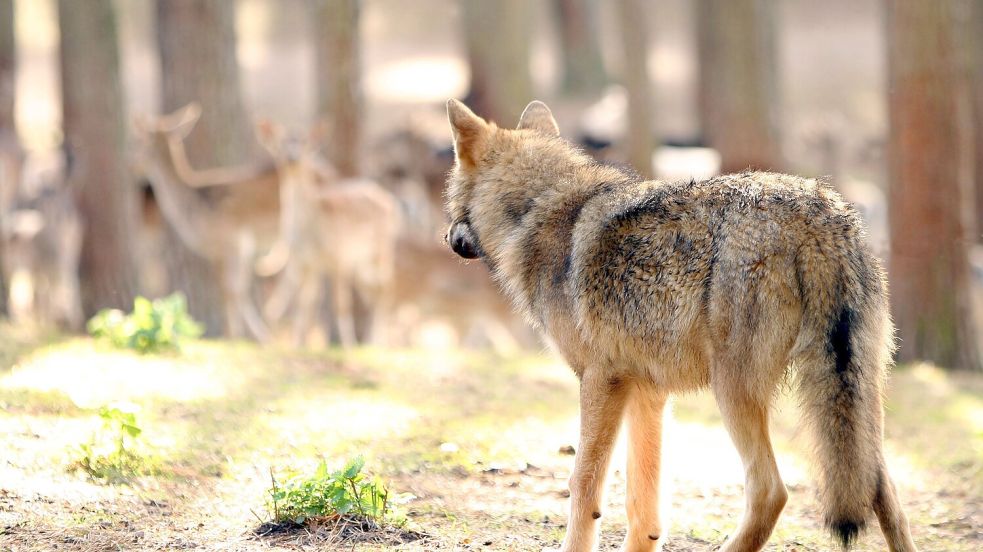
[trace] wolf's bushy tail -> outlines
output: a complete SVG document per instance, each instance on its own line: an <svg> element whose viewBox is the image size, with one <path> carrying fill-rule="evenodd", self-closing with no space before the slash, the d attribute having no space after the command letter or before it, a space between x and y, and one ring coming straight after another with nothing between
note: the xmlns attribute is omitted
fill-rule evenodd
<svg viewBox="0 0 983 552"><path fill-rule="evenodd" d="M820 274L803 275L803 294L806 311L804 328L806 343L798 360L798 388L804 416L813 431L820 500L825 525L846 549L864 528L874 509L885 474L881 447L883 420L881 395L882 383L893 349L893 332L888 312L886 292L876 261L871 261L868 272L863 264L850 263L824 283Z"/></svg>

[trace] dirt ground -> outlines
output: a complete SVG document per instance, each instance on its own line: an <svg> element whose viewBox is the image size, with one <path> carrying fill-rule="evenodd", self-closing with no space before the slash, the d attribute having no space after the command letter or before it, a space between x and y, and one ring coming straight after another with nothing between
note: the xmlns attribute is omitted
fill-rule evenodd
<svg viewBox="0 0 983 552"><path fill-rule="evenodd" d="M510 357L451 351L359 351L343 361L335 352L294 352L230 342L193 342L179 355L143 356L109 350L87 339L39 338L26 330L0 327L0 550L537 550L558 545L564 529L567 478L574 458L562 448L577 444L576 381L565 367L547 354ZM905 366L894 371L887 401L887 457L920 547L927 551L974 551L983 549L983 376L951 375L932 366ZM742 510L742 470L709 395L701 394L677 399L666 437L665 474L671 483L669 552L714 550L736 526ZM310 468L322 457L335 467L356 454L364 454L368 470L387 478L408 520L402 531L340 535L325 528L268 533L260 528L271 517L265 506L271 472ZM832 551L833 543L820 529L805 454L807 439L797 431L794 399L779 402L773 424L779 463L791 497L767 550ZM99 426L98 407L120 399L135 404L155 474L120 484L101 484L72 469L80 445ZM617 549L624 534L624 451L618 447L602 528L603 550ZM857 550L884 550L880 533L868 530Z"/></svg>

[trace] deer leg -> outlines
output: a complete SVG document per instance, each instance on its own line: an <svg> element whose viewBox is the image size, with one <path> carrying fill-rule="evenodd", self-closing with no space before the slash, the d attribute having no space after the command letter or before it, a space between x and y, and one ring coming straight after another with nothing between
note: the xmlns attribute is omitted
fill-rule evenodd
<svg viewBox="0 0 983 552"><path fill-rule="evenodd" d="M299 272L293 262L289 261L278 277L273 291L263 307L263 313L267 321L271 324L275 324L281 320L296 297L299 284Z"/></svg>
<svg viewBox="0 0 983 552"><path fill-rule="evenodd" d="M82 310L78 274L79 261L81 246L81 229L72 228L76 231L70 231L63 239L65 250L59 263L59 272L61 300L65 322L70 329L75 330L82 329L84 322L84 316Z"/></svg>
<svg viewBox="0 0 983 552"><path fill-rule="evenodd" d="M370 324L366 341L377 346L386 346L388 339L388 317L391 312L393 303L392 296L393 289L391 283L364 285L360 286L360 294L369 305Z"/></svg>
<svg viewBox="0 0 983 552"><path fill-rule="evenodd" d="M311 323L320 305L321 293L321 282L317 275L308 274L300 278L300 283L295 310L293 333L294 346L299 347L306 345L310 332Z"/></svg>
<svg viewBox="0 0 983 552"><path fill-rule="evenodd" d="M339 274L334 274L331 279L333 307L341 345L344 350L350 350L356 342L353 296L353 290L350 279Z"/></svg>
<svg viewBox="0 0 983 552"><path fill-rule="evenodd" d="M231 275L235 301L239 313L253 337L261 342L269 342L269 330L258 311L251 295L254 272L253 265L256 250L255 243L251 235L242 234L238 240L236 257L230 265L233 271Z"/></svg>

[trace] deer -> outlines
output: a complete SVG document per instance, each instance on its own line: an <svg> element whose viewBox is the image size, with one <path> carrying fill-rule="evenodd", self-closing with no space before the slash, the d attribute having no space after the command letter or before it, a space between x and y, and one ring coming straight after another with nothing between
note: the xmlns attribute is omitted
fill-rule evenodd
<svg viewBox="0 0 983 552"><path fill-rule="evenodd" d="M341 178L330 164L320 155L317 129L306 138L287 132L284 127L269 121L259 121L256 130L259 141L273 157L279 177L281 211L279 241L272 251L256 264L259 274L280 273L280 281L263 311L269 320L279 320L294 301L293 339L296 346L303 346L309 334L314 316L323 299L323 280L329 278L335 325L343 349L348 350L356 343L354 293L367 303L371 318L367 340L382 342L385 319L391 306L397 238L401 220L397 198L370 179Z"/></svg>
<svg viewBox="0 0 983 552"><path fill-rule="evenodd" d="M273 167L233 167L199 170L191 167L183 141L201 117L201 108L194 102L169 114L158 117L141 117L134 120L137 143L135 165L145 173L166 220L172 226L182 243L195 253L215 265L220 276L228 333L232 337L243 337L247 330L252 337L262 342L269 340L269 329L252 298L255 260L272 246L277 235L280 214L279 175Z"/></svg>

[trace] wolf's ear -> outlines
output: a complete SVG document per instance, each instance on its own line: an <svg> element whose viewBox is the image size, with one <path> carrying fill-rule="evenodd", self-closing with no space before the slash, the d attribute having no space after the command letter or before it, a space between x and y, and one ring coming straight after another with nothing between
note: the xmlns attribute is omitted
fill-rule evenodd
<svg viewBox="0 0 983 552"><path fill-rule="evenodd" d="M550 136L559 136L559 128L549 108L543 102L536 100L528 104L520 117L517 129L533 129L544 133Z"/></svg>
<svg viewBox="0 0 983 552"><path fill-rule="evenodd" d="M474 166L477 158L476 146L482 136L488 128L487 123L475 114L459 100L451 99L447 103L448 117L453 134L455 150L458 160L463 164Z"/></svg>

